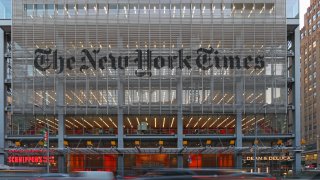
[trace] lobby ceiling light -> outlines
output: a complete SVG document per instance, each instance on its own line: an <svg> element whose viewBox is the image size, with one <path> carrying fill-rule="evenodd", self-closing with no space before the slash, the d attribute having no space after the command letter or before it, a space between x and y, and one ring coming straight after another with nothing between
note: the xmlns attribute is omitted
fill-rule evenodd
<svg viewBox="0 0 320 180"><path fill-rule="evenodd" d="M108 7L104 6L105 14L109 13L108 12L107 8Z"/></svg>
<svg viewBox="0 0 320 180"><path fill-rule="evenodd" d="M234 95L230 98L229 99L227 102L228 104L234 97Z"/></svg>
<svg viewBox="0 0 320 180"><path fill-rule="evenodd" d="M153 10L154 8L154 13L156 13L156 6L154 6L154 7Z"/></svg>
<svg viewBox="0 0 320 180"><path fill-rule="evenodd" d="M166 119L165 118L164 116L163 121L163 126L162 126L164 129Z"/></svg>
<svg viewBox="0 0 320 180"><path fill-rule="evenodd" d="M274 9L274 7L272 7L269 12L271 15Z"/></svg>
<svg viewBox="0 0 320 180"><path fill-rule="evenodd" d="M95 121L92 121L101 128L103 127Z"/></svg>
<svg viewBox="0 0 320 180"><path fill-rule="evenodd" d="M220 104L224 99L227 95L226 93L220 100L217 104Z"/></svg>
<svg viewBox="0 0 320 180"><path fill-rule="evenodd" d="M74 118L70 118L72 119L83 127L85 128L87 127Z"/></svg>
<svg viewBox="0 0 320 180"><path fill-rule="evenodd" d="M133 128L132 124L128 116L127 118L128 123L129 122L131 128Z"/></svg>
<svg viewBox="0 0 320 180"><path fill-rule="evenodd" d="M202 117L200 117L193 127L194 128L197 126L200 121L201 121Z"/></svg>
<svg viewBox="0 0 320 180"><path fill-rule="evenodd" d="M144 14L146 14L146 6L144 6Z"/></svg>
<svg viewBox="0 0 320 180"><path fill-rule="evenodd" d="M209 127L211 128L221 117L220 115Z"/></svg>
<svg viewBox="0 0 320 180"><path fill-rule="evenodd" d="M91 127L93 128L93 125L91 124L82 117L80 118Z"/></svg>
<svg viewBox="0 0 320 180"><path fill-rule="evenodd" d="M66 122L67 122L73 126L77 128L80 128L78 126L66 119ZM66 124L66 125L67 125L68 124Z"/></svg>
<svg viewBox="0 0 320 180"><path fill-rule="evenodd" d="M213 101L216 99L219 94L216 94L212 100Z"/></svg>
<svg viewBox="0 0 320 180"><path fill-rule="evenodd" d="M225 127L226 128L236 120L234 119L228 123Z"/></svg>
<svg viewBox="0 0 320 180"><path fill-rule="evenodd" d="M154 118L154 123L155 129L157 126L157 120L158 119Z"/></svg>
<svg viewBox="0 0 320 180"><path fill-rule="evenodd" d="M173 117L170 127L171 129L173 126L173 124L175 120L175 117Z"/></svg>
<svg viewBox="0 0 320 180"><path fill-rule="evenodd" d="M211 118L210 116L207 120L208 121L204 121L206 122L200 127L202 128L206 125Z"/></svg>
<svg viewBox="0 0 320 180"><path fill-rule="evenodd" d="M249 120L245 123L241 126L243 127L251 122L256 118L254 116L253 118Z"/></svg>
<svg viewBox="0 0 320 180"><path fill-rule="evenodd" d="M140 122L137 116L136 118L137 124L140 125Z"/></svg>
<svg viewBox="0 0 320 180"><path fill-rule="evenodd" d="M109 128L109 125L100 117L99 116L99 120Z"/></svg>
<svg viewBox="0 0 320 180"><path fill-rule="evenodd" d="M164 10L163 12L165 15L166 11L166 6L164 6Z"/></svg>
<svg viewBox="0 0 320 180"><path fill-rule="evenodd" d="M117 128L117 126L110 117L108 118L113 125Z"/></svg>
<svg viewBox="0 0 320 180"><path fill-rule="evenodd" d="M265 5L264 5L261 10L260 13L261 14L265 9Z"/></svg>
<svg viewBox="0 0 320 180"><path fill-rule="evenodd" d="M191 117L187 125L185 126L188 127L190 123L193 118L194 117Z"/></svg>
<svg viewBox="0 0 320 180"><path fill-rule="evenodd" d="M230 116L228 117L219 124L218 124L217 128L218 128L230 118Z"/></svg>

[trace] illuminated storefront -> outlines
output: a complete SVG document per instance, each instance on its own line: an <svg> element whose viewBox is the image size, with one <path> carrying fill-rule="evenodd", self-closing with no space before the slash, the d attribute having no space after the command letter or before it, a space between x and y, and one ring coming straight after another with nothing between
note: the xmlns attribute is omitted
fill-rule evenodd
<svg viewBox="0 0 320 180"><path fill-rule="evenodd" d="M281 0L268 0L256 2L244 0L238 1L205 0L201 1L130 1L97 0L93 1L56 1L52 0L37 2L27 0L14 2L13 25L13 98L12 119L8 124L8 136L26 136L20 140L23 148L42 148L34 146L37 142L29 136L41 137L40 132L49 127L50 148L57 151L58 164L65 166L69 171L84 170L104 170L121 171L134 167L140 168L149 167L241 167L243 153L252 154L251 148L254 134L259 136L259 146L273 149L272 144L280 138L284 141L280 148L288 149L292 148L292 125L287 114L288 102L287 75L287 31L285 11L285 2Z"/></svg>

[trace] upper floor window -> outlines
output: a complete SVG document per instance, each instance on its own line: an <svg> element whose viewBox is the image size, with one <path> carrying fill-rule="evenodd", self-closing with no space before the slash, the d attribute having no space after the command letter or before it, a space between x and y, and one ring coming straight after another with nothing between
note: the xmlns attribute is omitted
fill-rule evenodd
<svg viewBox="0 0 320 180"><path fill-rule="evenodd" d="M313 21L315 21L317 17L316 13L314 16L313 14Z"/></svg>
<svg viewBox="0 0 320 180"><path fill-rule="evenodd" d="M315 25L314 24L312 29L314 33L315 29L316 31L317 26Z"/></svg>
<svg viewBox="0 0 320 180"><path fill-rule="evenodd" d="M311 25L311 19L309 19L308 22L309 25Z"/></svg>

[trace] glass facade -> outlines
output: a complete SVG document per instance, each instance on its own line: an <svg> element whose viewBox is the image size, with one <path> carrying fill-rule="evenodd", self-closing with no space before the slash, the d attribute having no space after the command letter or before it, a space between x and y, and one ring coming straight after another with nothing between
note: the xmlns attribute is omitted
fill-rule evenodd
<svg viewBox="0 0 320 180"><path fill-rule="evenodd" d="M64 124L64 135L75 138L88 135L113 136L123 132L124 148L134 147L132 139L125 139L130 135L143 136L147 135L170 136L167 145L173 148L180 146L176 141L186 135L200 135L205 139L215 136L235 136L237 124L241 125L240 129L245 136L255 135L255 131L260 135L292 134L292 126L288 125L287 108L287 44L285 0L265 0L260 2L232 0L225 1L219 0L188 1L168 0L153 2L148 0L132 1L99 0L95 1L45 1L35 4L33 0L14 1L13 25L13 70L12 81L13 93L12 108L13 116L9 123L7 132L8 136L23 135L39 135L48 122L51 135L58 135L59 125ZM222 167L229 167L235 165L232 154L212 157ZM141 141L141 147L154 147L156 143L153 139ZM176 157L166 156L171 162L168 166L176 166ZM190 140L190 146L198 147L200 143ZM76 142L70 142L70 147L78 147ZM218 162L219 158L229 160L226 162ZM223 140L222 146L227 146L228 142ZM142 156L134 158L146 159Z"/></svg>
<svg viewBox="0 0 320 180"><path fill-rule="evenodd" d="M0 19L11 19L12 17L12 0L0 0Z"/></svg>
<svg viewBox="0 0 320 180"><path fill-rule="evenodd" d="M286 12L287 18L293 18L298 19L299 17L299 0L286 0Z"/></svg>

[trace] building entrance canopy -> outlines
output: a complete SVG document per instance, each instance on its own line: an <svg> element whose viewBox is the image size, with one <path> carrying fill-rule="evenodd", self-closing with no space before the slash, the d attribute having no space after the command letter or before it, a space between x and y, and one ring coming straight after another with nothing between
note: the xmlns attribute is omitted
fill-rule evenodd
<svg viewBox="0 0 320 180"><path fill-rule="evenodd" d="M163 147L153 148L142 148L137 147L133 148L50 148L50 155L75 154L134 154L162 154L160 153L169 154L233 154L237 153L244 154L249 154L253 153L253 147L207 147L187 148L189 147L181 148L167 148ZM46 153L46 149L40 148L30 148L28 149L7 149L6 152L10 155L17 155L21 156L26 155L42 155ZM258 147L259 154L273 154L291 152L295 149L291 147Z"/></svg>

